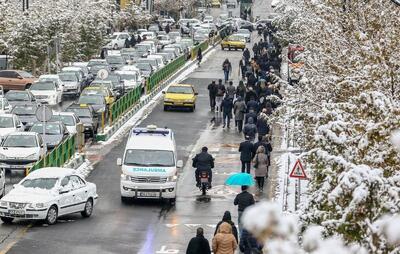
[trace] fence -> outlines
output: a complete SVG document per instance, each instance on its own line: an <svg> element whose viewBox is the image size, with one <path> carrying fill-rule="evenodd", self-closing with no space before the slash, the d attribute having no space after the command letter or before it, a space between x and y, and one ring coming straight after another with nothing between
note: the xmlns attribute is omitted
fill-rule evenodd
<svg viewBox="0 0 400 254"><path fill-rule="evenodd" d="M71 136L59 145L56 147L44 157L35 163L32 167L33 168L27 169L27 174L28 174L40 168L47 167L62 167L74 154L76 150L76 135L78 134L73 134L75 135Z"/></svg>
<svg viewBox="0 0 400 254"><path fill-rule="evenodd" d="M137 86L137 87L131 90L116 101L110 106L109 111L109 125L111 126L118 118L120 116L126 112L130 107L140 100L141 92L141 86Z"/></svg>

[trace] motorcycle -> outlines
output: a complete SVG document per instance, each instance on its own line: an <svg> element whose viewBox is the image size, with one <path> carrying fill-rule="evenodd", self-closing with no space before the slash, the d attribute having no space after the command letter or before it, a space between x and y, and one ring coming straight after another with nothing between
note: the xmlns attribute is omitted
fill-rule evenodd
<svg viewBox="0 0 400 254"><path fill-rule="evenodd" d="M199 187L202 192L203 197L206 193L210 186L209 179L209 177L208 172L201 172L199 176L200 180L200 187Z"/></svg>

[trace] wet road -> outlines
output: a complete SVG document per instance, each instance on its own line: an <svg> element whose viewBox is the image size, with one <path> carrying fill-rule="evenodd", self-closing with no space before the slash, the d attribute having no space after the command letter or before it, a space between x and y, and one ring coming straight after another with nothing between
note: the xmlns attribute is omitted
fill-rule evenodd
<svg viewBox="0 0 400 254"><path fill-rule="evenodd" d="M155 201L138 201L127 204L121 204L119 187L120 169L116 165L116 159L122 156L126 141L125 137L115 144L110 144L109 151L96 165L88 180L97 184L100 201L91 218L84 219L79 215L68 216L60 219L58 224L48 227L38 224L31 225L27 222L17 222L13 225L0 225L0 239L7 239L5 243L0 242L0 253L69 253L103 254L110 253L184 253L188 242L194 235L197 227L203 226L206 237L211 240L216 224L221 218L225 210L231 210L235 223L237 219L237 211L233 204L233 198L239 192L238 188L223 187L223 182L229 174L239 170L238 144L243 138L233 129L220 129L220 120L210 125L210 120L214 115L209 110L208 92L206 88L209 83L222 77L221 65L224 58L229 58L234 68L231 78L237 86L238 79L238 63L242 55L242 51L222 51L217 47L216 52L193 73L182 82L193 84L199 93L196 109L195 113L174 111L164 112L161 100L140 126L151 124L168 127L174 130L178 151L178 158L184 161L184 168L180 171L178 185L178 195L176 205L172 207L166 203ZM213 188L209 192L208 198L200 198L200 192L195 186L191 158L205 144L216 159L216 168L214 172Z"/></svg>

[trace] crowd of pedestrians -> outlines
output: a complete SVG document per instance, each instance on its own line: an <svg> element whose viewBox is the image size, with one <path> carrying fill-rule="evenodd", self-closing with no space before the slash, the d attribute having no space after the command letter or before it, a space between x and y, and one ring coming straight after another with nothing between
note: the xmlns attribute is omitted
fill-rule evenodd
<svg viewBox="0 0 400 254"><path fill-rule="evenodd" d="M281 49L269 28L265 28L259 41L253 44L252 53L247 47L243 52L243 56L239 63L239 75L241 79L236 86L230 78L232 71L232 65L229 59L225 59L222 64L223 78L208 85L211 110L215 112L217 117L222 117L222 128L230 128L232 118L239 134L243 135L244 141L240 143L239 148L241 164L241 172L250 174L253 170L258 195L263 192L266 178L268 180L272 148L270 141L271 129L268 121L269 117L280 104L282 97L279 91L279 77L281 61L279 57ZM234 204L238 209L238 229L232 220L230 211L226 211L222 219L217 225L210 248L203 235L203 229L199 228L196 236L191 240L186 253L191 254L208 254L212 252L216 254L234 254L237 249L246 254L262 253L262 245L247 230L242 227L241 218L245 209L255 203L254 195L248 192L248 186L241 186L241 192L234 198ZM201 249L189 248L191 243L197 246L208 245Z"/></svg>

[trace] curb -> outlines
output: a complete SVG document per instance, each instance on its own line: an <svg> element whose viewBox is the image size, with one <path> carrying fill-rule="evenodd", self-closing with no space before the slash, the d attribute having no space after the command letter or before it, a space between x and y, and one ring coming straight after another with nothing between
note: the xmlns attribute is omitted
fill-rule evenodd
<svg viewBox="0 0 400 254"><path fill-rule="evenodd" d="M81 153L76 153L73 158L71 158L68 162L63 165L64 168L68 168L75 169L79 168L85 161L85 155Z"/></svg>
<svg viewBox="0 0 400 254"><path fill-rule="evenodd" d="M196 60L189 60L189 64L182 66L177 72L173 74L168 78L160 83L153 91L137 104L135 105L118 119L109 130L104 133L96 134L96 141L106 141L112 137L114 133L120 129L122 125L123 125L135 114L146 105L162 90L168 85L169 85L172 80L176 78L185 71L189 68L196 64ZM205 50L203 54L206 55L214 48L219 44L214 42L214 45L209 45L209 47Z"/></svg>

